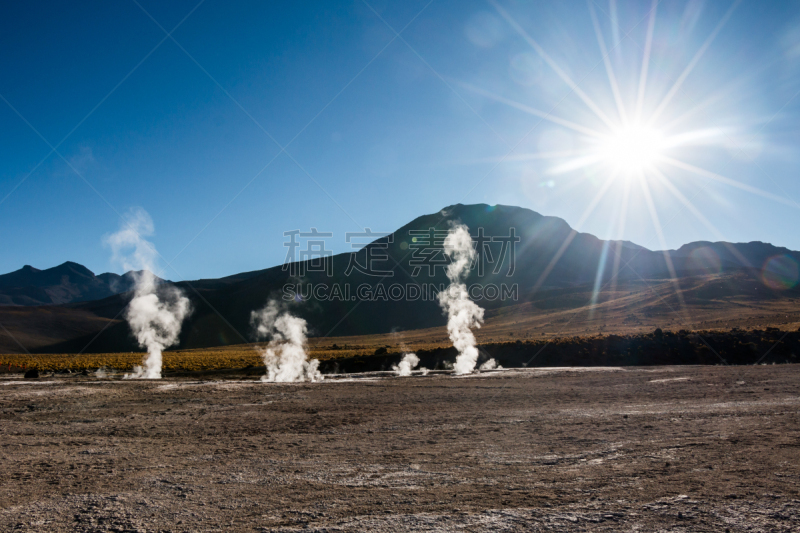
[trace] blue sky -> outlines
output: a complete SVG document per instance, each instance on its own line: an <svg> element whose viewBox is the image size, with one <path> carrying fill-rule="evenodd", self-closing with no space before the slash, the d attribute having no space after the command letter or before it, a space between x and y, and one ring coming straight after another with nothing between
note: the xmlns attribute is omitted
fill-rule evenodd
<svg viewBox="0 0 800 533"><path fill-rule="evenodd" d="M328 246L338 253L349 249L344 233L365 227L389 232L418 216L457 202L518 205L563 218L574 227L605 238L624 238L656 250L698 240L765 241L799 250L798 118L800 97L800 4L775 2L681 1L659 3L649 32L653 4L646 2L472 2L468 1L274 2L119 2L6 2L0 11L0 213L0 273L28 264L44 269L70 259L98 272L119 270L102 238L120 227L120 216L139 206L151 214L165 277L176 280L217 277L280 264L285 255L283 231L315 228L335 234ZM651 131L660 143L635 177L617 175L630 141L638 147ZM632 123L638 102L643 124L667 97L668 103L647 128L622 126L624 113ZM650 52L643 91L641 71L647 48ZM592 18L592 10L606 50L603 54ZM619 90L615 98L609 70Z"/></svg>

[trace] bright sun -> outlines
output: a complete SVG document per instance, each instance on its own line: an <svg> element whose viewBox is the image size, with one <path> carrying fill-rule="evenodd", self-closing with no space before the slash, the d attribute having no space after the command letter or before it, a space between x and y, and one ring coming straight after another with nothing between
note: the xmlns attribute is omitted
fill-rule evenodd
<svg viewBox="0 0 800 533"><path fill-rule="evenodd" d="M621 175L628 177L634 175L642 175L645 170L653 167L663 154L665 146L665 139L663 134L656 129L643 125L629 125L613 131L601 139L597 147L597 157Z"/></svg>
<svg viewBox="0 0 800 533"><path fill-rule="evenodd" d="M622 231L626 222L629 194L634 184L639 186L662 245L666 249L654 200L668 193L719 236L718 232L680 190L678 181L670 175L676 170L685 176L693 175L795 207L791 200L759 189L684 161L685 156L710 148L740 151L732 128L705 125L699 129L692 126L705 108L725 96L725 91L713 94L698 104L682 87L740 2L733 2L718 24L692 57L671 85L664 85L672 76L667 70L654 77L650 70L654 39L658 1L654 1L648 15L649 20L643 46L632 48L631 58L641 53L639 66L623 61L620 40L609 50L592 1L587 4L606 72L610 93L600 90L600 105L590 93L597 88L587 82L583 89L552 56L499 4L492 2L497 11L570 90L559 103L569 96L581 101L591 113L577 115L578 121L553 113L558 103L549 110L535 108L489 91L466 85L478 94L538 118L534 128L542 121L550 122L562 130L541 144L552 148L519 155L521 161L550 160L543 173L553 176L571 173L577 178L588 177L596 192L576 224L580 226L615 185L622 185L621 207L614 223ZM580 179L563 181L564 192L569 193L587 182ZM615 63L621 63L624 75L620 78L615 71ZM555 187L553 179L540 182L540 186ZM683 95L681 106L673 102L678 94ZM615 15L611 15L613 28L618 22Z"/></svg>

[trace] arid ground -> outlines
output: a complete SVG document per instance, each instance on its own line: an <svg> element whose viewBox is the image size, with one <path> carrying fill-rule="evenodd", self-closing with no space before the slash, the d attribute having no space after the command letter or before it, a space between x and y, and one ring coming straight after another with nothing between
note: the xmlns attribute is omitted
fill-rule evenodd
<svg viewBox="0 0 800 533"><path fill-rule="evenodd" d="M794 365L509 370L459 378L441 373L405 378L365 376L305 384L267 384L251 380L121 382L74 375L25 381L8 376L0 382L2 486L0 493L0 531L401 531L577 531L798 531L800 523L800 366Z"/></svg>

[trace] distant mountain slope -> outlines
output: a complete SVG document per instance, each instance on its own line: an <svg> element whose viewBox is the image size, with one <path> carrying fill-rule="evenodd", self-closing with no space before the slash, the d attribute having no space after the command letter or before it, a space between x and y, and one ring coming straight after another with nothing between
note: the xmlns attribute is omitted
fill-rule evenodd
<svg viewBox="0 0 800 533"><path fill-rule="evenodd" d="M695 257L699 258L708 257L710 252L712 262L717 258L723 263L731 263L739 266L761 268L770 258L778 256L798 257L798 253L783 247L777 247L771 244L758 241L746 243L734 243L698 241L681 246L678 250L671 250L670 254L674 257Z"/></svg>
<svg viewBox="0 0 800 533"><path fill-rule="evenodd" d="M567 308L583 307L594 285L611 295L616 287L633 282L642 291L651 284L674 278L675 291L683 290L682 281L697 276L743 276L754 283L733 283L734 293L742 287L761 287L752 298L788 298L774 287L762 283L759 270L771 257L783 257L800 264L800 253L762 243L693 243L676 250L654 252L629 242L600 240L595 236L574 231L564 220L517 207L457 204L436 213L421 216L386 237L381 237L357 252L332 256L330 272L315 270L309 261L216 279L176 283L192 301L193 312L184 325L179 346L186 348L207 347L252 341L250 313L264 306L269 298L284 299L287 295L298 294L292 311L307 320L313 336L357 335L433 327L446 323L433 292L416 298L391 298L391 287L444 287L448 282L441 264L429 271L422 260L426 257L434 262L441 260L442 240L452 222L466 223L476 241L484 235L480 248L485 260L483 276L475 266L466 283L512 287L516 298L506 300L485 298L477 302L489 312L524 302ZM66 307L103 320L104 331L78 334L74 323L57 335L51 331L46 342L31 347L39 351L67 352L83 350L89 343L89 351L124 351L136 348L128 327L120 318L131 294L121 293L100 300L69 303ZM375 270L392 271L392 275L373 275L353 269L353 263L366 266L377 253L387 257L373 266ZM503 250L503 238L518 237L513 270L508 249ZM345 298L330 298L333 286L350 287ZM327 299L309 295L309 291L327 287ZM27 332L23 316L16 316L16 331ZM439 232L433 243L425 247L428 231ZM360 286L367 287L368 298L356 297ZM30 329L36 328L36 314L30 313ZM546 303L539 298L545 292L551 295ZM8 342L3 342L0 349L13 349Z"/></svg>
<svg viewBox="0 0 800 533"><path fill-rule="evenodd" d="M113 273L108 273L97 275L82 265L72 262L65 263L42 271L27 264L19 270L0 276L0 305L19 305L23 306L61 304L97 300L130 290L133 286L135 273L129 272L121 276Z"/></svg>

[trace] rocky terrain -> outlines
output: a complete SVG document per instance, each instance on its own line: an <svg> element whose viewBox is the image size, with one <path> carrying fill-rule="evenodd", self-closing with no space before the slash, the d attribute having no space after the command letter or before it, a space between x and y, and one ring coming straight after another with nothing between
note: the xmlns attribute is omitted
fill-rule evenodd
<svg viewBox="0 0 800 533"><path fill-rule="evenodd" d="M800 365L790 365L508 370L461 377L438 373L407 378L343 376L309 384L266 384L244 377L224 381L168 380L148 382L120 381L75 375L26 380L7 374L0 382L0 444L3 464L0 491L0 530L7 531L498 531L798 531L800 519Z"/></svg>

